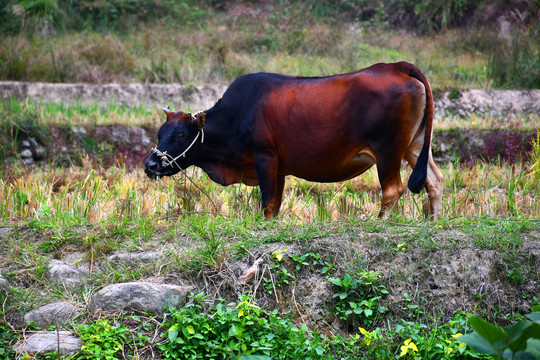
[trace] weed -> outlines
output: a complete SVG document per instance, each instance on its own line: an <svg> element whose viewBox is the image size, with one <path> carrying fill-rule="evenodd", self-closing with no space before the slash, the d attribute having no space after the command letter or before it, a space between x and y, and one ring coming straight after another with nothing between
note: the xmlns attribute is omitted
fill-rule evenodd
<svg viewBox="0 0 540 360"><path fill-rule="evenodd" d="M121 323L112 325L108 319L98 319L95 323L88 325L81 325L77 327L77 335L82 341L82 348L76 359L96 359L98 358L111 359L115 358L115 355L122 353L126 342L128 341L126 336L127 330L125 326Z"/></svg>
<svg viewBox="0 0 540 360"><path fill-rule="evenodd" d="M214 226L218 223L208 223L204 224L200 223L192 223L191 228L187 231L199 241L199 245L196 250L192 253L192 259L189 265L195 268L208 267L219 270L224 266L231 250L231 247L228 243L227 239L219 234L217 234Z"/></svg>
<svg viewBox="0 0 540 360"><path fill-rule="evenodd" d="M329 278L329 281L335 286L337 291L333 295L332 310L339 319L346 324L350 324L354 327L359 325L367 327L371 326L377 321L378 317L386 312L387 308L383 306L381 300L388 292L383 285L376 284L380 277L379 272L367 271L362 271L354 275L354 277L347 273L343 277L337 278Z"/></svg>
<svg viewBox="0 0 540 360"><path fill-rule="evenodd" d="M296 271L300 271L302 268L306 269L310 269L314 267L319 268L322 275L325 275L333 273L336 270L337 266L326 261L322 259L320 253L315 253L309 252L302 255L295 254L291 254L290 257L295 264Z"/></svg>
<svg viewBox="0 0 540 360"><path fill-rule="evenodd" d="M538 358L540 354L540 306L535 306L530 314L526 315L526 319L519 322L503 330L499 327L488 322L477 316L471 316L469 319L469 324L476 332L471 334L467 334L459 337L458 340L466 343L480 353L493 355L498 359L512 359L520 357L526 359Z"/></svg>
<svg viewBox="0 0 540 360"><path fill-rule="evenodd" d="M540 33L540 26L532 20L532 25L526 24L527 13L521 17L515 16L516 22L511 24L507 19L502 19L501 23L501 30L498 37L492 39L492 45L489 54L488 67L490 77L494 79L495 85L501 87L538 88L540 83L538 70L540 66L540 61L538 55L540 44L538 40Z"/></svg>
<svg viewBox="0 0 540 360"><path fill-rule="evenodd" d="M5 360L14 359L15 353L12 347L13 343L16 338L16 334L13 329L5 320L5 316L4 311L0 308L0 359ZM0 289L0 303L5 305L3 293L6 290Z"/></svg>
<svg viewBox="0 0 540 360"><path fill-rule="evenodd" d="M465 344L458 340L462 333L470 332L467 322L466 313L459 312L446 324L440 325L430 329L424 324L411 322L403 320L395 328L395 334L402 341L400 344L400 355L406 358L413 358L416 356L420 358L437 359L458 359L481 358L486 358L466 348Z"/></svg>
<svg viewBox="0 0 540 360"><path fill-rule="evenodd" d="M241 296L238 303L225 304L222 300L211 306L204 305L204 297L200 294L193 297L191 302L181 309L169 309L172 320L166 324L167 330L166 334L167 342L159 346L165 358L197 359L201 358L239 358L249 355L262 355L276 359L325 359L325 349L321 336L314 332L309 331L304 325L297 327L286 317L282 317L277 310L268 312L258 307L250 296Z"/></svg>
<svg viewBox="0 0 540 360"><path fill-rule="evenodd" d="M532 163L528 172L528 175L533 177L537 183L540 182L540 130L537 134L536 139L533 138L531 141L532 148L533 148L532 152L530 156L530 162Z"/></svg>

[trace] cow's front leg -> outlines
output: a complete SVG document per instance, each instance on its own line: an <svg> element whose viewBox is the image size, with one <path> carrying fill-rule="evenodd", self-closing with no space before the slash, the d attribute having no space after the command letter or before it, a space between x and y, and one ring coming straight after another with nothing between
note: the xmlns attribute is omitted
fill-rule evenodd
<svg viewBox="0 0 540 360"><path fill-rule="evenodd" d="M261 190L262 200L262 205L266 219L266 220L270 220L277 216L279 212L281 204L285 180L285 176L278 176L277 173L278 164L276 159L268 158L262 158L260 159L256 159L255 163L259 181L259 186Z"/></svg>

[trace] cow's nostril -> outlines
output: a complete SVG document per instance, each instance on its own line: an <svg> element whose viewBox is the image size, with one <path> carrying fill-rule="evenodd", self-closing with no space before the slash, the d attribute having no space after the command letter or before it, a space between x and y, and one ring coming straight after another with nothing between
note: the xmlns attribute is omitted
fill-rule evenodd
<svg viewBox="0 0 540 360"><path fill-rule="evenodd" d="M158 166L158 164L157 162L153 160L150 160L146 162L146 168L152 170L157 170Z"/></svg>

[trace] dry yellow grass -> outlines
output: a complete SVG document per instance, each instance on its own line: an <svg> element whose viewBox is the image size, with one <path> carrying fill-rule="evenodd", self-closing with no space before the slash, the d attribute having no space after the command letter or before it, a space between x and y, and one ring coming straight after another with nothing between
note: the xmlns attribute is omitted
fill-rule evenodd
<svg viewBox="0 0 540 360"><path fill-rule="evenodd" d="M224 216L241 217L261 213L258 188L241 185L223 187L210 181L199 169L188 169L187 174L197 185L196 187L182 175L157 181L150 181L141 170L127 171L121 168L99 169L95 170L89 166L66 169L39 169L29 172L20 171L18 176L0 180L0 216L3 223L24 222L33 220L60 221L64 219L82 223L96 223L112 218L131 218L152 217L163 224L191 213L217 213ZM508 166L496 164L480 164L470 167L449 164L441 166L445 179L443 202L443 217L448 218L472 216L487 216L495 218L511 218L540 219L540 186L533 177L526 174L527 169L525 165ZM376 171L373 167L360 177L345 182L329 184L312 183L292 177L287 180L280 219L292 223L304 223L318 220L337 221L351 217L364 219L376 217L380 206L380 191ZM424 192L420 195L404 194L393 212L397 218L419 221L423 218L423 205L428 199ZM401 172L405 184L411 169L405 169Z"/></svg>

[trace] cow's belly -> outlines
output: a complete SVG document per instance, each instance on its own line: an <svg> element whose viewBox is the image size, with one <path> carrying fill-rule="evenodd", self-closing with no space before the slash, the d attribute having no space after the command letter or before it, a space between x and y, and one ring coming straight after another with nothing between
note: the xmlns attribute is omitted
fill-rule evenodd
<svg viewBox="0 0 540 360"><path fill-rule="evenodd" d="M375 158L371 152L367 151L362 151L351 157L346 161L339 161L339 159L331 158L319 159L321 160L312 159L307 167L303 166L295 168L291 168L288 175L291 175L311 181L320 182L334 182L347 180L356 177L367 170L376 163Z"/></svg>

